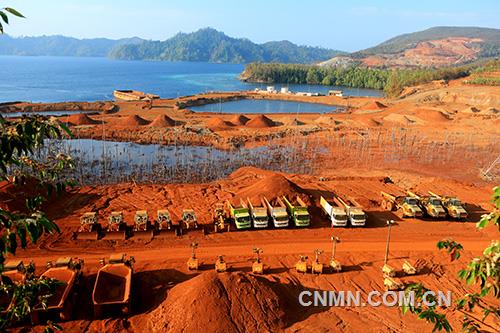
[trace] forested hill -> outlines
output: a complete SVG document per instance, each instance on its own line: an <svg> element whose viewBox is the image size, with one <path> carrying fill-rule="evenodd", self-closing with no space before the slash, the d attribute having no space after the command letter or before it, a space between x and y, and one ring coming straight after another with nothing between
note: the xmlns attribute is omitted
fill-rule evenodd
<svg viewBox="0 0 500 333"><path fill-rule="evenodd" d="M288 41L269 42L262 44L257 44L247 39L239 39L230 37L221 32L211 28L205 28L192 33L179 33L166 41L145 41L138 44L124 45L117 47L110 53L110 57L115 59L140 60L193 61L220 63L278 62L287 63L311 63L326 60L341 53L340 51L314 47L298 46Z"/></svg>
<svg viewBox="0 0 500 333"><path fill-rule="evenodd" d="M61 36L20 37L16 38L6 35L0 35L0 55L7 55L30 56L56 56L106 57L113 48L123 44L133 44L143 41L139 38L129 38L114 40L104 38L86 39L79 39Z"/></svg>

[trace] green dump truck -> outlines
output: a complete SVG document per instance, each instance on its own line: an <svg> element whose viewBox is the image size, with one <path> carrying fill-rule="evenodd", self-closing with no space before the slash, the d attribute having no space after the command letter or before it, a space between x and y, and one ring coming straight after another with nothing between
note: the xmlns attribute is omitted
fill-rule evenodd
<svg viewBox="0 0 500 333"><path fill-rule="evenodd" d="M239 230L243 230L251 228L251 218L249 209L245 203L240 199L240 206L235 207L227 200L227 207L229 211L229 215L233 220L237 229Z"/></svg>
<svg viewBox="0 0 500 333"><path fill-rule="evenodd" d="M288 213L294 223L296 227L306 227L310 226L310 215L308 211L307 206L297 195L296 200L292 202L287 199L285 195L283 197L284 202L287 208Z"/></svg>

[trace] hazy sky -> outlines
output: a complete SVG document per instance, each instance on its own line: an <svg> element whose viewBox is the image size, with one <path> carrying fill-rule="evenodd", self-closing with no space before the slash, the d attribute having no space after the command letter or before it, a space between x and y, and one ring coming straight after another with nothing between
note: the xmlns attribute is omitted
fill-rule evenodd
<svg viewBox="0 0 500 333"><path fill-rule="evenodd" d="M245 37L255 42L261 42L286 39L298 44L327 47L352 51L372 46L401 33L412 32L440 25L473 26L500 28L500 0L452 0L384 1L290 0L286 1L260 0L182 0L2 0L0 6L13 6L27 16L26 20L12 19L11 25L5 28L7 33L15 36L24 35L33 36L59 34L81 38L105 37L116 38L137 36L148 39L165 40L180 31L189 32L208 26L221 30L231 37Z"/></svg>

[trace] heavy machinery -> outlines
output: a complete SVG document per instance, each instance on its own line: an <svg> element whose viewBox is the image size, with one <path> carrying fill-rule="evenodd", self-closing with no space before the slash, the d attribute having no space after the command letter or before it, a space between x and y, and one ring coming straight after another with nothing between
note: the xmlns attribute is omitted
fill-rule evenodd
<svg viewBox="0 0 500 333"><path fill-rule="evenodd" d="M134 257L127 258L126 254L111 255L107 264L104 258L99 261L104 266L99 269L92 294L92 298L94 309L94 317L99 318L103 313L115 310L120 310L122 314L129 314L131 305L131 286L133 270L132 266L135 261Z"/></svg>
<svg viewBox="0 0 500 333"><path fill-rule="evenodd" d="M80 226L78 231L76 234L76 238L82 240L98 240L101 230L101 226L98 222L97 213L95 212L85 212L80 218Z"/></svg>
<svg viewBox="0 0 500 333"><path fill-rule="evenodd" d="M245 203L240 199L240 206L234 207L229 200L226 203L228 211L230 216L233 220L237 229L239 230L243 230L251 228L251 219L249 210Z"/></svg>
<svg viewBox="0 0 500 333"><path fill-rule="evenodd" d="M403 290L404 288L404 284L398 279L396 279L392 277L386 276L384 276L384 286L386 291L392 291Z"/></svg>
<svg viewBox="0 0 500 333"><path fill-rule="evenodd" d="M219 255L215 263L215 270L217 273L226 272L227 270L227 265L225 261L223 256L221 255Z"/></svg>
<svg viewBox="0 0 500 333"><path fill-rule="evenodd" d="M135 225L134 226L134 236L141 239L147 239L151 240L152 239L154 235L153 233L154 231L151 224L149 220L148 214L146 210L139 210L141 211L136 211L134 218Z"/></svg>
<svg viewBox="0 0 500 333"><path fill-rule="evenodd" d="M344 200L337 196L334 199L339 207L344 207L346 213L351 226L365 226L366 222L366 215L359 204L353 199L349 198L350 199Z"/></svg>
<svg viewBox="0 0 500 333"><path fill-rule="evenodd" d="M407 191L407 194L417 199L421 209L429 216L433 218L445 218L446 214L445 210L439 198L434 196L421 196L414 193L410 191Z"/></svg>
<svg viewBox="0 0 500 333"><path fill-rule="evenodd" d="M230 225L227 221L227 217L225 213L224 206L225 205L221 203L217 203L215 209L214 208L213 218L214 228L214 232L218 233L216 232L230 231Z"/></svg>
<svg viewBox="0 0 500 333"><path fill-rule="evenodd" d="M322 195L320 198L320 205L325 213L331 221L331 227L343 227L347 226L348 218L344 207L339 205L333 199L333 204L329 203Z"/></svg>
<svg viewBox="0 0 500 333"><path fill-rule="evenodd" d="M458 198L450 196L441 196L429 191L428 193L432 196L440 199L443 206L447 214L452 218L460 220L460 219L464 220L468 218L468 214L460 200Z"/></svg>
<svg viewBox="0 0 500 333"><path fill-rule="evenodd" d="M415 275L417 271L415 267L412 264L405 260L403 263L402 268L403 272L407 275Z"/></svg>
<svg viewBox="0 0 500 333"><path fill-rule="evenodd" d="M289 218L287 210L285 205L280 198L276 198L276 205L272 205L264 196L263 200L263 204L267 207L268 215L271 219L275 228L285 228L289 226Z"/></svg>
<svg viewBox="0 0 500 333"><path fill-rule="evenodd" d="M335 259L336 249L337 242L338 243L340 243L340 238L338 237L332 236L331 239L333 244L332 247L332 254L330 262L330 267L336 272L340 272L342 269L341 263Z"/></svg>
<svg viewBox="0 0 500 333"><path fill-rule="evenodd" d="M384 277L395 277L396 275L396 271L393 267L386 263L387 264L384 264L382 268L382 272Z"/></svg>
<svg viewBox="0 0 500 333"><path fill-rule="evenodd" d="M198 270L199 268L199 261L196 257L196 253L195 252L198 247L198 243L193 242L193 243L190 244L191 250L192 248L191 256L187 263L188 270Z"/></svg>
<svg viewBox="0 0 500 333"><path fill-rule="evenodd" d="M0 283L3 285L19 284L24 282L29 276L34 274L35 270L34 264L32 263L25 265L23 261L19 260L10 260L5 262L3 269L0 276ZM1 290L0 293L0 308L3 314L8 308L11 304L13 297L12 293Z"/></svg>
<svg viewBox="0 0 500 333"><path fill-rule="evenodd" d="M298 273L307 273L308 269L308 265L307 260L308 260L308 256L306 256L300 255L299 260L295 265L295 268Z"/></svg>
<svg viewBox="0 0 500 333"><path fill-rule="evenodd" d="M259 248L255 247L254 246L253 251L256 255L256 258L252 265L252 273L257 274L263 274L264 272L264 266L261 260L260 256L263 251Z"/></svg>
<svg viewBox="0 0 500 333"><path fill-rule="evenodd" d="M421 208L419 207L417 198L410 196L395 196L391 194L382 191L381 194L382 196L381 207L390 211L400 211L403 217L412 217L410 218L422 217L423 214Z"/></svg>
<svg viewBox="0 0 500 333"><path fill-rule="evenodd" d="M283 200L287 208L290 217L294 223L296 227L308 227L310 224L310 215L308 211L307 206L301 199L300 197L296 197L294 202L289 201L286 196L283 196Z"/></svg>
<svg viewBox="0 0 500 333"><path fill-rule="evenodd" d="M125 240L127 235L126 227L126 223L124 221L123 213L120 211L114 211L110 213L108 220L108 225L107 230L104 237L105 239L114 240Z"/></svg>
<svg viewBox="0 0 500 333"><path fill-rule="evenodd" d="M267 228L269 224L269 218L265 204L261 198L261 202L262 206L254 206L249 198L247 198L248 205L250 212L251 218L253 223L253 227L257 229Z"/></svg>
<svg viewBox="0 0 500 333"><path fill-rule="evenodd" d="M172 220L170 214L168 210L157 210L156 228L160 233L163 231L168 230L172 230L173 228Z"/></svg>
<svg viewBox="0 0 500 333"><path fill-rule="evenodd" d="M41 278L44 278L56 280L58 283L55 290L47 300L45 307L41 305L35 306L31 314L32 321L36 324L42 319L57 318L64 321L71 319L74 307L77 306L77 292L78 286L82 273L81 273L84 263L82 259L67 257L62 257L53 262L48 262L47 265L48 270L41 275Z"/></svg>
<svg viewBox="0 0 500 333"><path fill-rule="evenodd" d="M198 229L199 227L196 214L194 210L192 209L184 209L182 212L181 218L182 228L189 230L192 229Z"/></svg>
<svg viewBox="0 0 500 333"><path fill-rule="evenodd" d="M323 252L323 250L319 249L317 249L314 251L315 255L315 259L313 263L312 262L311 273L314 274L322 274L323 270L323 265L320 261L320 256Z"/></svg>

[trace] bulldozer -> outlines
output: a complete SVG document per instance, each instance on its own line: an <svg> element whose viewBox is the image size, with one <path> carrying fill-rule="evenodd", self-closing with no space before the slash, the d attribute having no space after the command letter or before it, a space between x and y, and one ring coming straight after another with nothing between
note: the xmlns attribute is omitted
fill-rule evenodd
<svg viewBox="0 0 500 333"><path fill-rule="evenodd" d="M85 240L98 240L100 235L101 230L101 226L98 222L97 213L95 212L85 212L80 218L80 226L78 231L75 236L76 239Z"/></svg>
<svg viewBox="0 0 500 333"><path fill-rule="evenodd" d="M464 207L462 203L458 198L449 196L441 196L429 191L428 193L432 196L440 199L445 210L448 215L452 218L459 220L467 220L468 214Z"/></svg>
<svg viewBox="0 0 500 333"><path fill-rule="evenodd" d="M409 262L405 260L403 263L402 268L403 272L407 275L415 275L417 272L416 268L410 263Z"/></svg>
<svg viewBox="0 0 500 333"><path fill-rule="evenodd" d="M332 236L331 239L333 244L332 255L330 262L330 267L336 272L340 272L342 269L341 263L335 259L336 249L337 242L338 243L340 243L340 238L338 237Z"/></svg>
<svg viewBox="0 0 500 333"><path fill-rule="evenodd" d="M188 230L193 229L198 229L198 223L195 211L192 209L184 209L182 212L181 220L182 226L183 228Z"/></svg>
<svg viewBox="0 0 500 333"><path fill-rule="evenodd" d="M252 273L257 274L264 274L264 266L261 260L260 256L263 251L260 248L254 247L253 250L257 257L256 258L252 265Z"/></svg>
<svg viewBox="0 0 500 333"><path fill-rule="evenodd" d="M127 235L126 232L126 224L124 221L123 213L120 211L114 211L110 213L109 217L107 230L105 234L105 239L114 240L125 240Z"/></svg>
<svg viewBox="0 0 500 333"><path fill-rule="evenodd" d="M417 199L419 204L421 208L429 217L436 218L445 218L446 214L445 210L439 198L434 196L421 196L414 193L410 191L407 191L408 195L409 195Z"/></svg>
<svg viewBox="0 0 500 333"><path fill-rule="evenodd" d="M213 214L214 232L217 233L217 232L230 231L230 225L231 224L227 223L227 220L224 208L224 204L220 203L218 203L215 208Z"/></svg>
<svg viewBox="0 0 500 333"><path fill-rule="evenodd" d="M385 278L386 277L391 277L391 278L396 276L396 271L393 267L386 263L382 268L382 272Z"/></svg>
<svg viewBox="0 0 500 333"><path fill-rule="evenodd" d="M315 255L315 259L313 263L312 262L311 273L314 274L322 274L323 270L323 265L320 261L320 256L323 252L323 250L319 249L317 249L314 251Z"/></svg>
<svg viewBox="0 0 500 333"><path fill-rule="evenodd" d="M384 286L386 291L392 291L403 290L404 288L404 284L399 280L392 277L386 276L384 276Z"/></svg>
<svg viewBox="0 0 500 333"><path fill-rule="evenodd" d="M381 207L390 211L400 211L403 217L409 217L413 218L422 217L423 214L421 208L419 207L417 198L410 196L395 196L391 194L382 191L381 194L382 196Z"/></svg>
<svg viewBox="0 0 500 333"><path fill-rule="evenodd" d="M196 253L195 252L198 247L198 243L193 242L193 243L190 244L191 250L192 248L191 256L187 263L188 270L198 270L199 268L199 261L196 257Z"/></svg>
<svg viewBox="0 0 500 333"><path fill-rule="evenodd" d="M169 230L171 230L173 226L172 227L172 222L169 211L167 210L158 210L157 213L156 227L158 231Z"/></svg>
<svg viewBox="0 0 500 333"><path fill-rule="evenodd" d="M297 272L302 273L307 273L308 269L308 263L307 265L308 256L306 256L300 255L299 260L295 265L295 268Z"/></svg>
<svg viewBox="0 0 500 333"><path fill-rule="evenodd" d="M147 239L151 240L152 239L154 235L153 233L153 229L149 220L148 214L146 210L139 210L141 211L136 211L134 218L135 225L134 226L134 236L139 238L142 239Z"/></svg>
<svg viewBox="0 0 500 333"><path fill-rule="evenodd" d="M219 255L215 263L215 270L217 273L226 272L227 270L227 265L224 259L223 255Z"/></svg>

